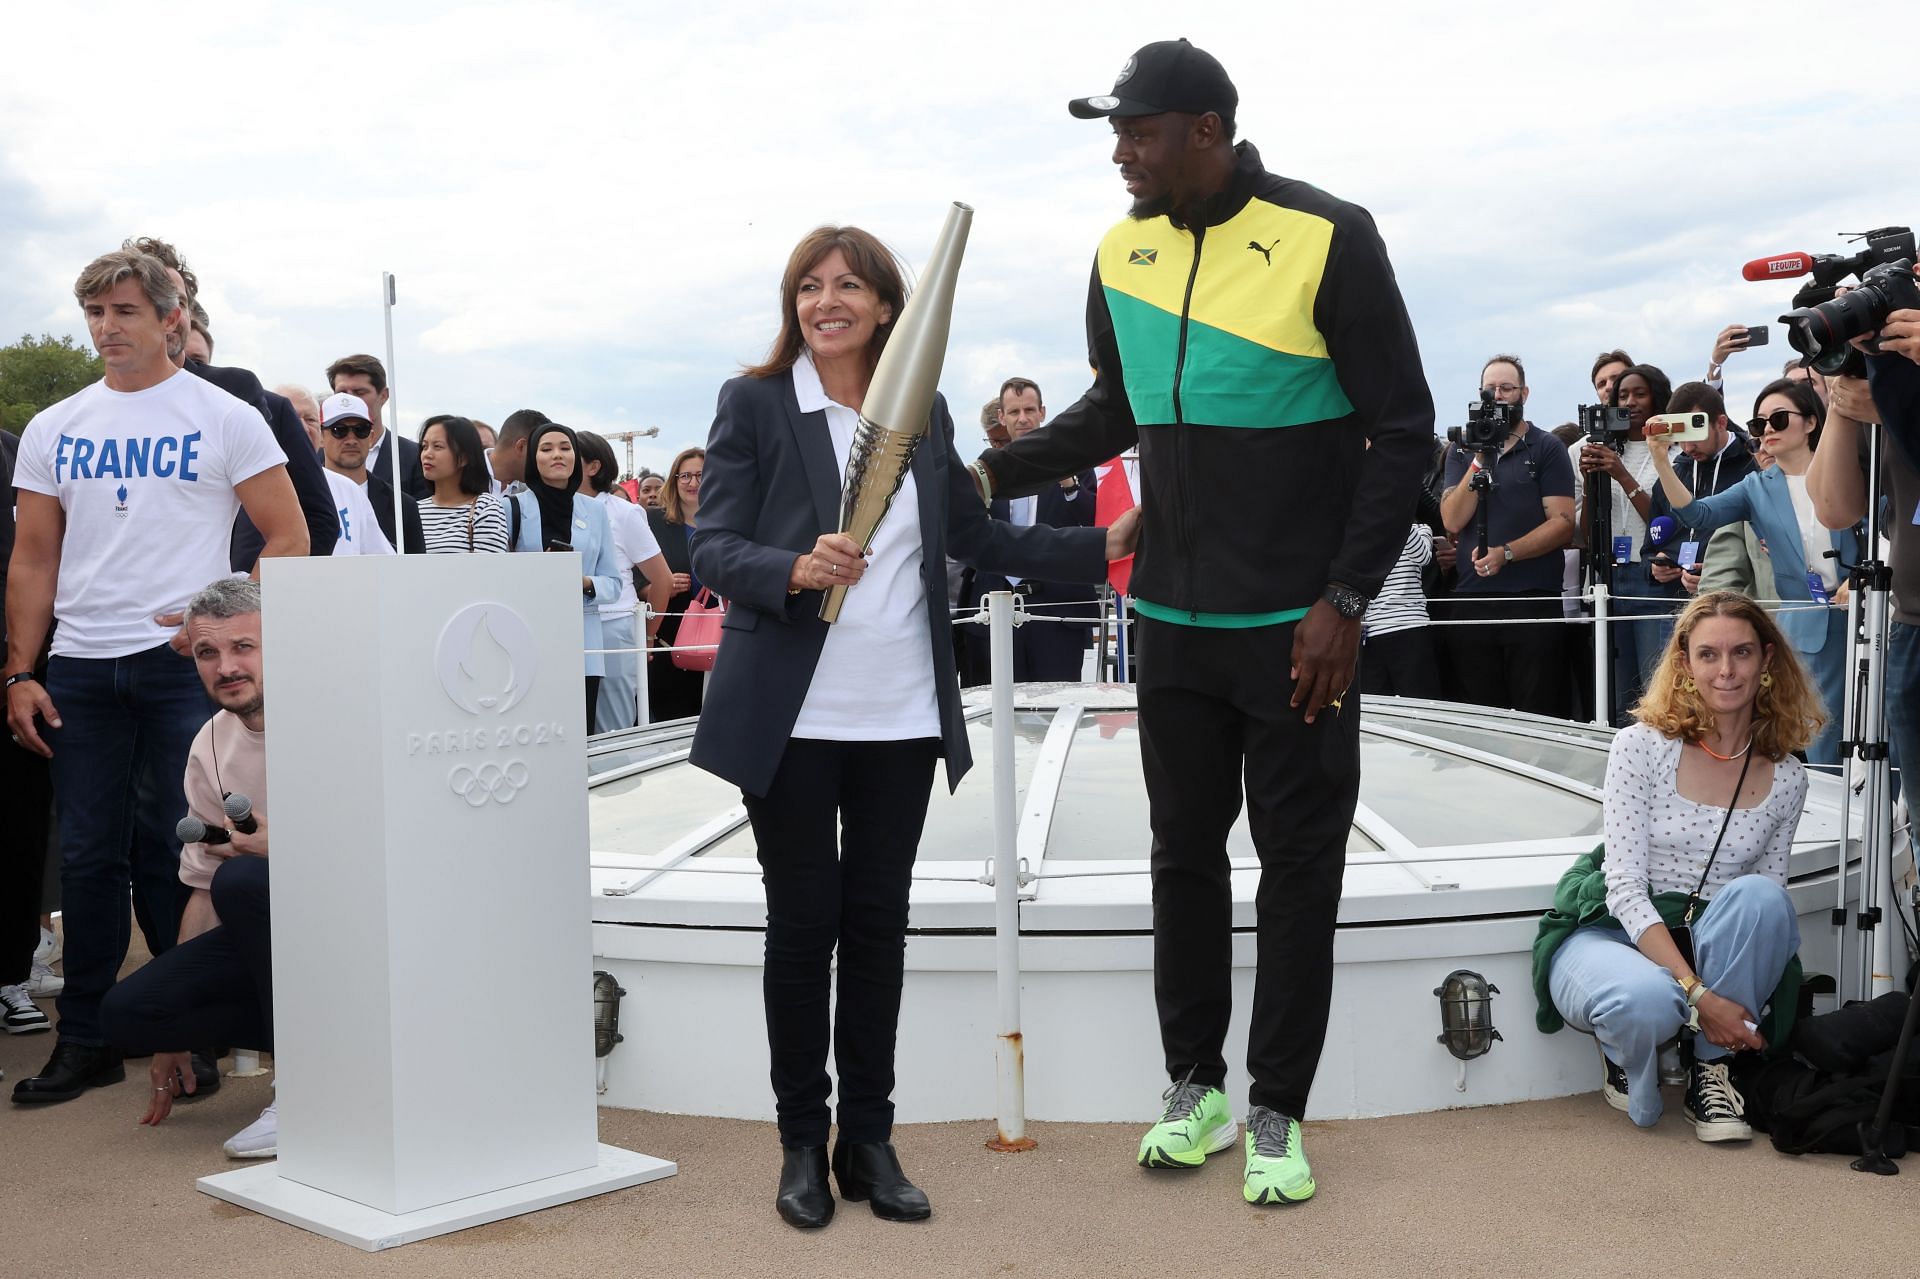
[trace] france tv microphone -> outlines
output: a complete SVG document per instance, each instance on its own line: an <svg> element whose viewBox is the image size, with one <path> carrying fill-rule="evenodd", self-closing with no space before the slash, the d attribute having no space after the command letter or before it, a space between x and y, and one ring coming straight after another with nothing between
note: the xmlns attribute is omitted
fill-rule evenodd
<svg viewBox="0 0 1920 1279"><path fill-rule="evenodd" d="M229 793L224 797L223 808L232 825L232 830L239 833L252 834L258 831L258 823L254 817L250 798L240 793Z"/></svg>
<svg viewBox="0 0 1920 1279"><path fill-rule="evenodd" d="M222 827L210 827L198 818L189 815L182 818L176 825L176 837L183 843L199 843L209 845L217 845L229 843L231 839L231 831Z"/></svg>
<svg viewBox="0 0 1920 1279"><path fill-rule="evenodd" d="M1792 252L1749 261L1742 269L1743 280L1752 281L1793 278L1810 272L1814 266L1814 256L1801 252Z"/></svg>

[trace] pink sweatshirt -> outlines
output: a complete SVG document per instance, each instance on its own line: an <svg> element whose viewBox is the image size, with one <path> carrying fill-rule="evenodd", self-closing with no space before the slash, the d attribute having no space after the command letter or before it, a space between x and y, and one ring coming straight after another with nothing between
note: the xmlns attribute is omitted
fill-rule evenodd
<svg viewBox="0 0 1920 1279"><path fill-rule="evenodd" d="M254 815L264 818L268 812L263 733L251 732L236 715L221 709L200 729L191 747L183 782L189 813L211 827L232 827L223 807L225 794L241 794L251 799ZM209 888L215 871L226 856L234 855L230 844L211 848L203 843L184 844L178 873L181 881L199 890Z"/></svg>

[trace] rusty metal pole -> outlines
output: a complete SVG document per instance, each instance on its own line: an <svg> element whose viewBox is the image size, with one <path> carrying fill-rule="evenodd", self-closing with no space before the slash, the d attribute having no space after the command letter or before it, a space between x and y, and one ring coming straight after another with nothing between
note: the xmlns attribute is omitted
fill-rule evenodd
<svg viewBox="0 0 1920 1279"><path fill-rule="evenodd" d="M1005 1153L1032 1150L1036 1143L1025 1135L1024 1080L1024 1044L1021 1030L1018 893L1020 888L1014 759L1013 639L1015 596L1003 590L987 595L990 631L995 842L993 868L998 1025L996 1045L998 1132L988 1147Z"/></svg>

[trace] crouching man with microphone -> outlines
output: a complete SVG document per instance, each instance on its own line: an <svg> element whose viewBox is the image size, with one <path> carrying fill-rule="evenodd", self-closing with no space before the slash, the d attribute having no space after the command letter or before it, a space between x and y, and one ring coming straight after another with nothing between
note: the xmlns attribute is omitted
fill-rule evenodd
<svg viewBox="0 0 1920 1279"><path fill-rule="evenodd" d="M185 609L185 629L200 678L219 710L195 735L183 780L189 815L181 822L180 878L191 890L176 945L115 986L102 1005L103 1026L111 1043L129 1055L152 1053L144 1124L157 1125L167 1117L175 1100L201 1093L187 1046L216 1043L271 1050L273 1038L264 718L259 584L243 578L223 578L199 591ZM235 1158L272 1157L278 1144L275 1106L270 1103L255 1122L224 1145Z"/></svg>

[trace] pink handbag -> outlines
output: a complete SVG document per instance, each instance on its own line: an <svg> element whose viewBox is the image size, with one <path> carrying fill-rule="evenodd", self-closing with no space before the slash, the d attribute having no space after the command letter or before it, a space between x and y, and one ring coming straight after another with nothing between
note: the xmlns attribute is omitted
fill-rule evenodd
<svg viewBox="0 0 1920 1279"><path fill-rule="evenodd" d="M721 624L726 612L725 601L714 595L710 589L703 587L689 604L676 634L671 656L674 666L684 670L706 672L712 671L722 636Z"/></svg>

